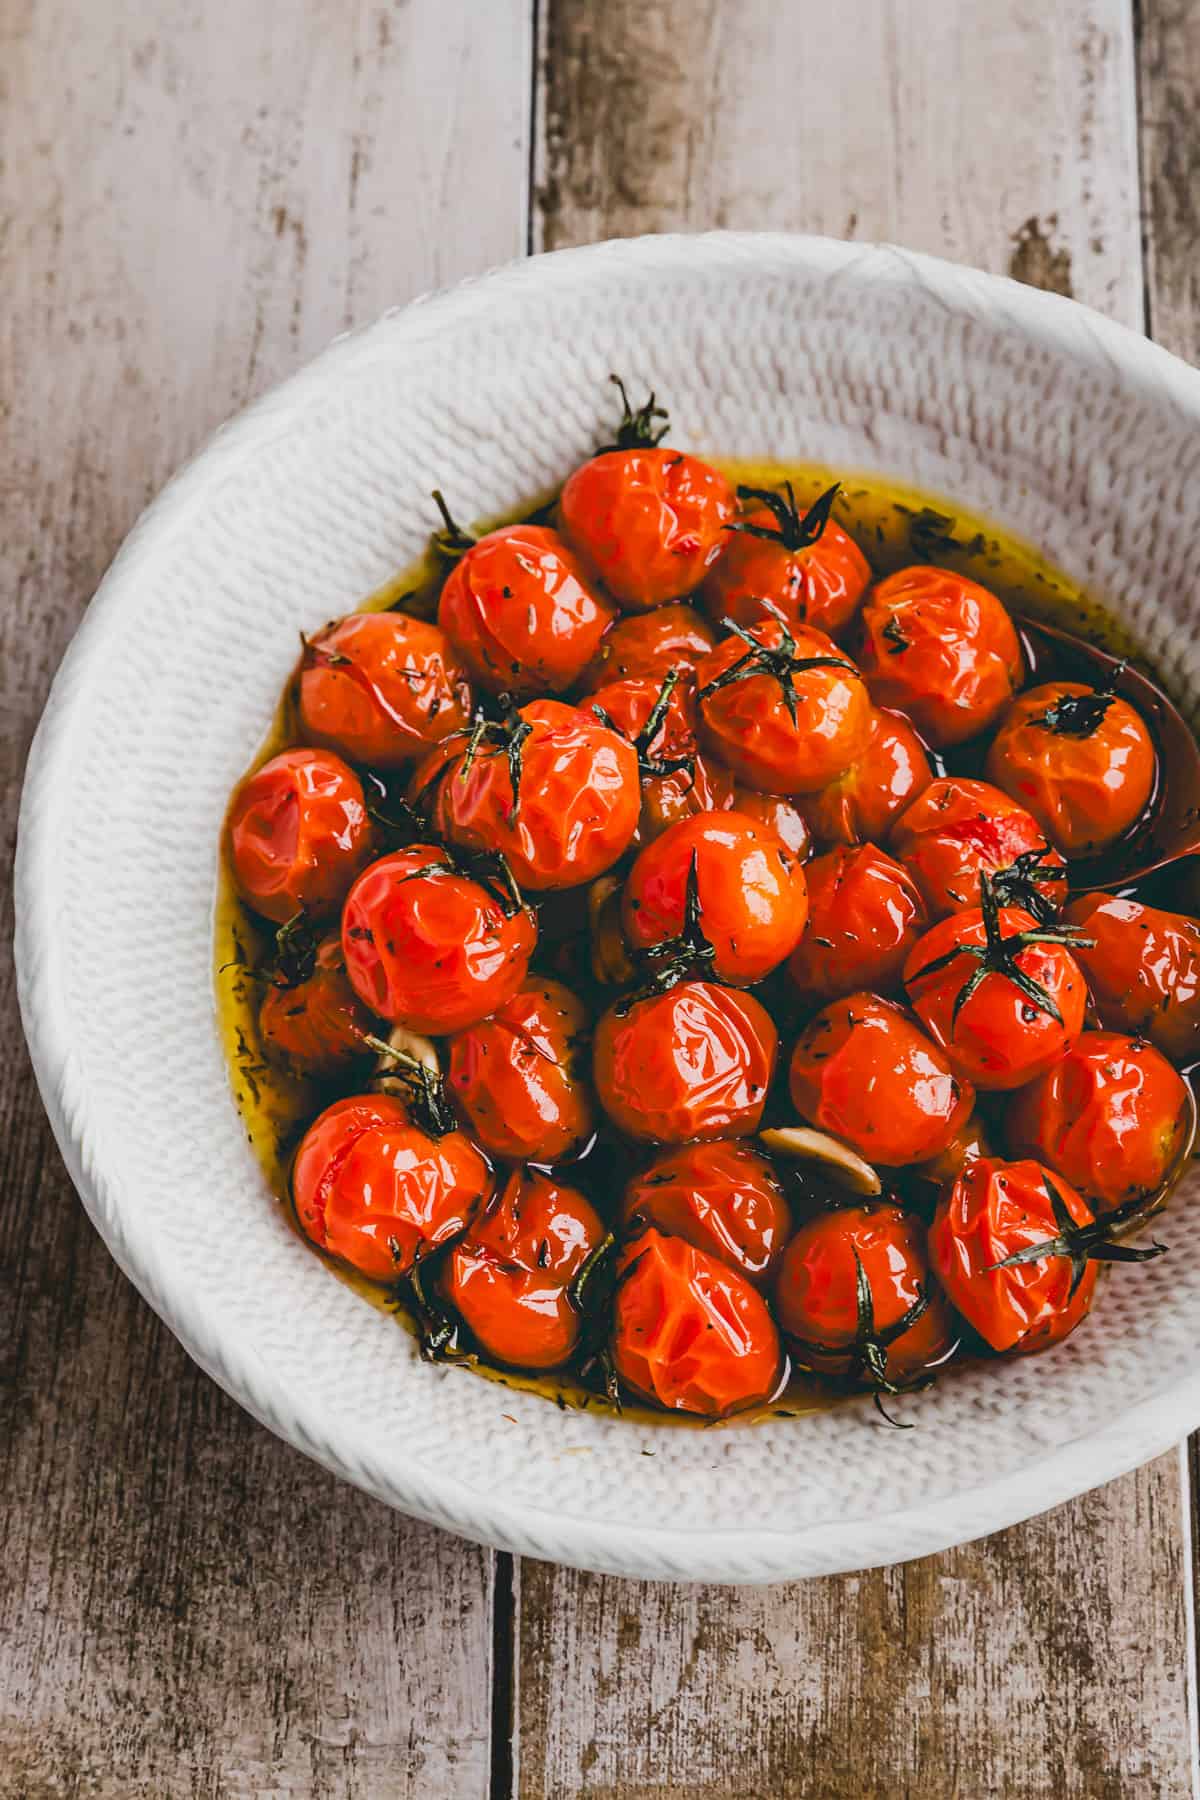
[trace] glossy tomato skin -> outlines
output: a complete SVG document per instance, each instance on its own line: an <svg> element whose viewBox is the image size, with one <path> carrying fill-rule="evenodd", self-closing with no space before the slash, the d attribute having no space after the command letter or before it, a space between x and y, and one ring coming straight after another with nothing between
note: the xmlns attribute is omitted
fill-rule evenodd
<svg viewBox="0 0 1200 1800"><path fill-rule="evenodd" d="M875 586L863 607L858 659L876 704L905 712L928 743L938 749L968 741L994 724L1011 700L1023 677L1023 658L1016 632L1000 601L986 588L962 575L931 566L918 565L899 571Z"/></svg>
<svg viewBox="0 0 1200 1800"><path fill-rule="evenodd" d="M1066 897L1065 861L1057 851L1050 848L1043 829L1025 808L991 783L958 777L936 778L902 813L891 830L890 849L912 874L934 919L980 904L979 872L995 875L1027 857L1035 891L1055 907Z"/></svg>
<svg viewBox="0 0 1200 1800"><path fill-rule="evenodd" d="M438 623L467 665L475 682L488 693L509 693L519 699L563 691L576 682L597 651L617 613L596 588L574 552L557 532L547 527L521 524L505 527L484 536L462 555L445 581L439 601Z"/></svg>
<svg viewBox="0 0 1200 1800"><path fill-rule="evenodd" d="M593 1076L600 1103L619 1130L634 1140L667 1144L749 1135L758 1129L778 1047L776 1028L764 1008L751 995L708 982L690 980L657 995L618 1002L599 1018L594 1041Z"/></svg>
<svg viewBox="0 0 1200 1800"><path fill-rule="evenodd" d="M1109 1027L1145 1036L1175 1063L1190 1064L1200 1055L1200 924L1190 917L1106 894L1089 894L1069 903L1064 916L1094 941L1094 947L1081 946L1075 953L1088 979L1102 1022Z"/></svg>
<svg viewBox="0 0 1200 1800"><path fill-rule="evenodd" d="M802 863L807 860L811 847L811 835L806 819L791 799L735 785L731 802L733 809L750 817L771 830L795 860Z"/></svg>
<svg viewBox="0 0 1200 1800"><path fill-rule="evenodd" d="M642 613L692 594L723 545L726 525L736 516L736 496L720 471L691 456L666 448L637 448L605 451L575 471L563 487L559 504L561 530L624 611Z"/></svg>
<svg viewBox="0 0 1200 1800"><path fill-rule="evenodd" d="M649 613L625 615L608 631L582 679L581 688L585 695L610 684L633 679L652 680L658 687L672 669L691 672L716 644L716 635L702 615L690 606L678 604L661 607Z"/></svg>
<svg viewBox="0 0 1200 1800"><path fill-rule="evenodd" d="M516 993L493 1014L450 1039L447 1085L482 1146L494 1156L515 1161L555 1162L575 1153L594 1130L594 1110L587 1079L586 1046L590 1031L590 1015L579 999L557 980L541 975L528 977Z"/></svg>
<svg viewBox="0 0 1200 1800"><path fill-rule="evenodd" d="M776 606L792 627L809 624L832 636L845 627L854 615L871 579L870 567L854 539L830 518L816 542L793 552L779 536L774 543L746 531L730 530L699 591L700 602L718 627L727 617L742 625L753 625L771 616L763 601ZM742 523L770 530L778 527L771 511L761 507L747 514Z"/></svg>
<svg viewBox="0 0 1200 1800"><path fill-rule="evenodd" d="M642 772L642 798L636 842L647 843L679 819L726 808L732 803L734 781L728 771L698 751L694 679L686 674L671 693L663 720L651 740L644 747L644 755L660 763L689 758L692 768L665 775ZM647 726L662 691L663 681L655 678L633 677L600 687L583 706L597 709L629 742L634 742Z"/></svg>
<svg viewBox="0 0 1200 1800"><path fill-rule="evenodd" d="M300 1077L332 1076L364 1056L364 1034L375 1031L378 1022L356 995L348 980L339 934L334 933L318 946L312 974L292 986L268 985L259 1010L259 1031L264 1050L272 1061Z"/></svg>
<svg viewBox="0 0 1200 1800"><path fill-rule="evenodd" d="M818 792L804 796L803 811L814 836L820 844L852 843L883 840L896 817L933 779L926 749L908 721L896 713L872 707L867 743L855 761Z"/></svg>
<svg viewBox="0 0 1200 1800"><path fill-rule="evenodd" d="M471 716L472 695L466 666L443 631L433 624L398 612L353 613L327 627L305 645L299 684L300 729L306 740L335 749L356 762L392 770L418 758L451 733L464 727Z"/></svg>
<svg viewBox="0 0 1200 1800"><path fill-rule="evenodd" d="M605 1228L592 1206L578 1190L562 1186L537 1171L513 1171L493 1205L484 1208L465 1238L450 1252L442 1278L442 1291L488 1356L507 1366L536 1370L554 1369L569 1360L578 1343L581 1317L570 1300L569 1285L605 1236Z"/></svg>
<svg viewBox="0 0 1200 1800"><path fill-rule="evenodd" d="M779 1388L784 1366L779 1337L764 1300L754 1287L732 1268L681 1238L649 1230L629 1244L619 1259L611 1354L620 1380L635 1393L658 1406L707 1418L723 1418L767 1402Z"/></svg>
<svg viewBox="0 0 1200 1800"><path fill-rule="evenodd" d="M958 996L980 963L968 954L960 954L943 968L923 973L935 960L963 946L981 946L987 939L982 911L973 908L948 917L933 927L910 952L903 974L910 1004L957 1072L983 1090L1009 1091L1041 1075L1069 1050L1082 1032L1087 1004L1087 982L1071 951L1060 944L1033 944L1015 953L1016 967L1045 990L1061 1014L1061 1022L1035 1003L1002 971L991 971L954 1017ZM1031 915L1018 908L999 909L1000 930L1005 938L1038 928Z"/></svg>
<svg viewBox="0 0 1200 1800"><path fill-rule="evenodd" d="M493 1186L489 1166L474 1144L459 1131L435 1139L413 1124L402 1101L381 1094L339 1100L319 1115L302 1139L292 1168L292 1191L298 1222L313 1242L373 1280L389 1281L409 1273L415 1260L464 1232Z"/></svg>
<svg viewBox="0 0 1200 1800"><path fill-rule="evenodd" d="M938 1206L928 1235L931 1267L956 1310L996 1352L1040 1350L1068 1335L1090 1310L1096 1282L1096 1264L1090 1261L1073 1298L1070 1294L1072 1271L1070 1258L1058 1254L1003 1268L995 1266L1015 1252L1052 1240L1060 1234L1046 1186L1052 1186L1075 1224L1086 1225L1093 1219L1089 1207L1066 1181L1035 1160L1006 1162L992 1157L971 1160Z"/></svg>
<svg viewBox="0 0 1200 1800"><path fill-rule="evenodd" d="M1028 809L1060 852L1069 857L1093 856L1119 839L1144 813L1155 784L1156 756L1152 739L1138 712L1127 702L1114 695L1095 705L1095 690L1077 683L1057 681L1026 690L1013 702L990 746L986 768L989 779Z"/></svg>
<svg viewBox="0 0 1200 1800"><path fill-rule="evenodd" d="M1052 1069L1014 1095L1005 1117L1005 1136L1011 1157L1034 1157L1062 1175L1099 1214L1158 1191L1172 1172L1185 1146L1191 1125L1191 1101L1184 1081L1159 1052L1145 1040L1099 1031L1086 1033Z"/></svg>
<svg viewBox="0 0 1200 1800"><path fill-rule="evenodd" d="M719 981L745 986L762 978L786 959L803 934L808 908L805 872L799 862L787 852L774 832L742 813L704 813L677 822L639 853L624 883L622 921L626 941L634 951L645 951L679 937L684 932L687 894L694 860L702 932L714 953L710 970Z"/></svg>
<svg viewBox="0 0 1200 1800"><path fill-rule="evenodd" d="M507 917L498 900L477 881L453 871L444 849L416 844L379 859L363 872L347 897L342 920L342 942L349 979L359 997L378 1016L421 1033L443 1034L459 1031L487 1016L508 1001L524 981L537 933L533 915L524 907Z"/></svg>
<svg viewBox="0 0 1200 1800"><path fill-rule="evenodd" d="M732 1139L685 1146L662 1154L627 1184L622 1203L622 1223L630 1235L650 1226L666 1235L681 1238L733 1268L758 1287L770 1283L791 1230L790 1210L770 1162L743 1140Z"/></svg>
<svg viewBox="0 0 1200 1800"><path fill-rule="evenodd" d="M245 779L235 794L228 819L228 839L232 872L240 895L253 910L279 924L302 912L318 918L333 913L371 852L372 833L359 778L340 757L330 751L296 747L278 754Z"/></svg>
<svg viewBox="0 0 1200 1800"><path fill-rule="evenodd" d="M748 653L748 646L734 635L724 640L696 669L702 742L747 786L778 795L808 794L826 786L855 762L865 749L871 732L871 704L858 670L825 634L805 626L792 633L797 659L818 659L822 665L796 671L792 676L797 716L793 723L781 683L772 673L750 672L725 687L712 686ZM785 627L770 619L750 628L750 637L770 651L779 651L785 640Z"/></svg>
<svg viewBox="0 0 1200 1800"><path fill-rule="evenodd" d="M805 869L808 885L808 920L805 932L788 963L788 974L800 993L815 1006L858 990L886 991L899 985L905 959L927 926L928 918L920 892L905 869L872 843L854 847L840 846L813 860Z"/></svg>
<svg viewBox="0 0 1200 1800"><path fill-rule="evenodd" d="M903 1011L876 995L860 991L830 1004L805 1027L794 1048L789 1075L791 1097L804 1120L846 1141L869 1161L890 1168L928 1160L944 1149L970 1116L975 1099L971 1083L955 1076L944 1054Z"/></svg>

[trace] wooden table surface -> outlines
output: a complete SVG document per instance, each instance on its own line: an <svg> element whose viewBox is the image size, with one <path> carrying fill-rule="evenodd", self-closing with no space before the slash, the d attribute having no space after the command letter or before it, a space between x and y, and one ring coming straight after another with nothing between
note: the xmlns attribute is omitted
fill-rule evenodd
<svg viewBox="0 0 1200 1800"><path fill-rule="evenodd" d="M11 850L22 762L54 668L116 546L157 487L223 418L341 332L415 293L527 251L661 229L773 226L903 242L1065 292L1200 359L1200 5L1191 0L404 0L0 0L0 430L0 807ZM252 1423L192 1365L114 1267L77 1204L46 1127L18 1034L6 890L0 963L0 1283L0 1544L0 1796L7 1800L259 1797L593 1800L906 1800L1172 1800L1195 1793L1194 1456L1182 1450L1025 1526L904 1568L757 1591L638 1585L495 1555L400 1518L335 1481Z"/></svg>

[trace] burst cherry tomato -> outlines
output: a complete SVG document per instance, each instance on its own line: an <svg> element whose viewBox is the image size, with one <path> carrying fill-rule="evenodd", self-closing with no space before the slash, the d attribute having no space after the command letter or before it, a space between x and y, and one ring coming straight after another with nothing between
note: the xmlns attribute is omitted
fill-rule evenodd
<svg viewBox="0 0 1200 1800"><path fill-rule="evenodd" d="M955 1076L945 1055L898 1006L862 991L830 1004L807 1025L794 1048L789 1074L791 1097L801 1115L811 1124L845 1140L870 1162L894 1168L929 1159L944 1149L970 1116L975 1097L970 1083Z"/></svg>
<svg viewBox="0 0 1200 1800"><path fill-rule="evenodd" d="M577 997L555 979L533 975L491 1017L466 1029L451 1040L448 1083L483 1147L496 1156L517 1161L556 1162L585 1143L595 1124L583 1053L590 1025L589 1014Z"/></svg>
<svg viewBox="0 0 1200 1800"><path fill-rule="evenodd" d="M1118 696L1071 682L1057 681L1025 691L1013 704L991 744L986 767L989 778L1029 809L1061 853L1072 858L1094 855L1123 835L1144 812L1154 785L1157 760L1151 736L1136 709Z"/></svg>
<svg viewBox="0 0 1200 1800"><path fill-rule="evenodd" d="M522 984L536 940L536 926L531 912L454 869L444 849L416 844L385 856L366 869L352 888L343 910L342 941L350 981L361 999L379 1016L417 1031L438 1034L459 1031L485 1017L504 1004Z"/></svg>
<svg viewBox="0 0 1200 1800"><path fill-rule="evenodd" d="M396 612L348 614L305 643L299 686L299 711L302 734L314 742L330 746L357 761L388 770L410 762L468 721L473 701L466 668L448 638L436 625Z"/></svg>
<svg viewBox="0 0 1200 1800"><path fill-rule="evenodd" d="M377 1022L352 989L347 976L340 938L336 933L317 946L311 968L302 978L289 984L271 983L264 994L259 1015L259 1031L264 1048L272 1060L301 1076L330 1076L347 1067L364 1054L364 1034L374 1032Z"/></svg>
<svg viewBox="0 0 1200 1800"><path fill-rule="evenodd" d="M726 541L704 580L699 598L716 624L729 619L747 627L772 616L763 601L774 605L792 628L807 624L833 635L851 620L870 581L870 568L858 545L829 515L838 490L836 483L802 515L789 482L782 491L745 488L738 492L760 504L729 527Z"/></svg>
<svg viewBox="0 0 1200 1800"><path fill-rule="evenodd" d="M934 781L907 807L893 827L889 846L911 873L935 919L980 903L979 870L993 876L992 887L1001 903L1035 907L1039 913L1055 909L1066 897L1066 868L1063 858L1047 844L1045 834L1032 815L999 789L981 781L948 776Z"/></svg>
<svg viewBox="0 0 1200 1800"><path fill-rule="evenodd" d="M1200 1055L1200 924L1190 917L1104 894L1088 894L1069 904L1065 917L1094 941L1094 947L1080 946L1076 953L1087 977L1102 1021L1106 1026L1145 1036L1174 1061L1188 1065Z"/></svg>
<svg viewBox="0 0 1200 1800"><path fill-rule="evenodd" d="M789 975L805 998L818 1005L857 990L885 990L898 986L905 959L929 922L921 895L905 869L872 844L855 847L840 846L807 865L808 919L806 930L788 964Z"/></svg>
<svg viewBox="0 0 1200 1800"><path fill-rule="evenodd" d="M757 1131L775 1062L778 1035L770 1016L751 995L707 982L690 980L657 994L619 1001L598 1020L594 1046L594 1079L601 1104L618 1129L634 1139L667 1144L747 1135Z"/></svg>
<svg viewBox="0 0 1200 1800"><path fill-rule="evenodd" d="M341 758L330 751L294 748L273 757L242 783L234 797L228 824L232 871L241 896L255 911L279 923L303 912L320 917L334 911L371 852L371 828L359 779Z"/></svg>
<svg viewBox="0 0 1200 1800"><path fill-rule="evenodd" d="M646 843L675 821L728 807L733 797L733 780L727 771L697 751L694 682L671 671L664 679L630 678L599 688L586 704L607 725L636 747L642 779L642 800L637 840Z"/></svg>
<svg viewBox="0 0 1200 1800"><path fill-rule="evenodd" d="M750 1281L761 1286L771 1280L791 1228L790 1211L769 1161L742 1140L724 1140L683 1147L662 1155L628 1183L622 1205L622 1222L629 1233L651 1226L669 1236L680 1237L737 1270Z"/></svg>
<svg viewBox="0 0 1200 1800"><path fill-rule="evenodd" d="M650 1230L632 1242L621 1255L614 1311L612 1354L618 1377L637 1394L667 1409L720 1419L768 1401L778 1389L784 1367L778 1333L760 1293L735 1270L686 1241Z"/></svg>
<svg viewBox="0 0 1200 1800"><path fill-rule="evenodd" d="M985 730L1005 710L1023 677L1023 658L1014 626L998 599L986 588L962 575L931 566L915 566L901 570L875 586L863 610L859 661L876 704L904 711L929 743L938 748L961 743Z"/></svg>
<svg viewBox="0 0 1200 1800"><path fill-rule="evenodd" d="M715 645L717 638L705 619L689 605L663 606L650 613L624 616L607 633L581 683L585 695L608 684L634 679L648 679L659 685L672 670L691 671Z"/></svg>
<svg viewBox="0 0 1200 1800"><path fill-rule="evenodd" d="M884 838L895 817L930 783L932 773L926 751L908 721L894 713L872 707L867 744L855 761L823 789L804 798L804 813L818 842L851 844Z"/></svg>
<svg viewBox="0 0 1200 1800"><path fill-rule="evenodd" d="M373 1280L387 1281L408 1273L417 1259L465 1231L491 1187L491 1174L483 1157L467 1137L456 1131L435 1137L414 1123L405 1102L381 1094L338 1100L318 1116L303 1138L293 1165L292 1188L297 1217L304 1231L317 1244Z"/></svg>

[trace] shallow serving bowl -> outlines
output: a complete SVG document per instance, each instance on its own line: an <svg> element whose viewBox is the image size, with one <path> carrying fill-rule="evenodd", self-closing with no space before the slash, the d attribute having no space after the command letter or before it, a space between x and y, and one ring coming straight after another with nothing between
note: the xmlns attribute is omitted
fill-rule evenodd
<svg viewBox="0 0 1200 1800"><path fill-rule="evenodd" d="M224 430L151 507L113 565L60 671L31 755L19 826L17 947L24 1022L50 1120L84 1203L120 1264L198 1362L262 1422L347 1479L408 1512L518 1552L639 1576L758 1581L863 1567L929 1552L1016 1521L1139 1464L1200 1424L1200 1182L1179 1191L1163 1232L1175 1253L1106 1282L1096 1321L1049 1355L961 1373L909 1404L916 1431L889 1431L863 1402L801 1420L696 1431L574 1414L455 1369L422 1365L408 1335L346 1288L292 1233L267 1189L236 1116L215 1025L210 952L218 834L228 793L263 737L301 630L351 607L424 549L436 484L463 518L494 516L553 484L594 446L613 368L670 405L674 443L727 458L805 460L888 474L967 505L1035 544L1126 621L1186 712L1200 712L1200 373L1071 302L897 250L772 234L624 241L528 261L390 315L334 347Z"/></svg>

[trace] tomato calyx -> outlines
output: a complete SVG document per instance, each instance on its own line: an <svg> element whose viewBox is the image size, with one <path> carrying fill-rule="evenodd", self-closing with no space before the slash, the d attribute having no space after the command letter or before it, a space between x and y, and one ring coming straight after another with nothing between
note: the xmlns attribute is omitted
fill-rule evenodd
<svg viewBox="0 0 1200 1800"><path fill-rule="evenodd" d="M1022 909L1032 914L1039 924L1052 925L1059 914L1056 904L1043 893L1038 884L1047 881L1066 881L1068 873L1065 863L1053 860L1056 854L1050 845L1044 845L1021 853L1009 865L992 873L990 879L992 894L998 906Z"/></svg>
<svg viewBox="0 0 1200 1800"><path fill-rule="evenodd" d="M458 1130L458 1121L446 1093L444 1078L410 1053L394 1046L385 1039L369 1032L364 1032L360 1034L363 1045L388 1059L395 1065L387 1071L388 1077L402 1082L408 1091L404 1102L414 1122L429 1136L436 1139Z"/></svg>
<svg viewBox="0 0 1200 1800"><path fill-rule="evenodd" d="M320 936L316 926L301 909L279 927L276 932L268 973L271 984L280 988L290 988L298 986L310 979L314 972Z"/></svg>
<svg viewBox="0 0 1200 1800"><path fill-rule="evenodd" d="M397 849L428 838L430 826L404 798L392 794L385 780L373 771L367 771L364 777L364 802L368 816L380 832L386 849Z"/></svg>
<svg viewBox="0 0 1200 1800"><path fill-rule="evenodd" d="M459 525L451 513L441 491L434 489L431 494L443 521L443 526L433 532L432 539L434 547L439 556L448 561L454 561L477 543L477 538Z"/></svg>
<svg viewBox="0 0 1200 1800"><path fill-rule="evenodd" d="M577 1353L577 1368L581 1380L594 1386L619 1414L623 1410L618 1376L607 1340L612 1302L619 1282L625 1280L625 1272L618 1278L616 1271L617 1244L613 1232L608 1232L590 1253L567 1287L567 1301L581 1319Z"/></svg>
<svg viewBox="0 0 1200 1800"><path fill-rule="evenodd" d="M1167 1252L1168 1247L1156 1241L1148 1246L1134 1246L1113 1240L1120 1229L1132 1229L1149 1218L1157 1208L1149 1205L1140 1197L1085 1225L1075 1222L1053 1182L1043 1175L1043 1184L1059 1231L1056 1236L1013 1252L998 1262L987 1266L989 1272L1055 1257L1066 1257L1071 1261L1072 1277L1067 1299L1075 1297L1090 1261L1141 1262L1152 1260Z"/></svg>
<svg viewBox="0 0 1200 1800"><path fill-rule="evenodd" d="M443 861L422 865L400 878L398 885L421 879L435 879L452 875L474 881L486 891L506 919L512 918L525 909L525 902L505 854L499 851L469 849L460 845L439 845L443 855ZM422 824L422 834L427 838L429 834L427 825Z"/></svg>
<svg viewBox="0 0 1200 1800"><path fill-rule="evenodd" d="M467 778L481 750L488 756L504 754L507 759L512 800L509 819L515 820L519 811L524 745L534 728L522 717L510 694L500 694L497 702L502 714L500 719L489 718L482 710L477 712L466 735L467 745L462 761L453 778L463 782Z"/></svg>
<svg viewBox="0 0 1200 1800"><path fill-rule="evenodd" d="M431 1256L417 1256L409 1274L398 1282L392 1291L394 1300L407 1310L417 1327L419 1351L423 1361L476 1363L476 1356L462 1347L459 1341L460 1320L441 1298L438 1279L443 1265L455 1247L454 1242L441 1247Z"/></svg>
<svg viewBox="0 0 1200 1800"><path fill-rule="evenodd" d="M600 446L597 454L630 449L651 449L657 446L669 431L669 413L657 403L655 394L652 390L642 408L632 409L623 380L615 374L610 374L609 381L619 389L623 407L623 414L613 441Z"/></svg>
<svg viewBox="0 0 1200 1800"><path fill-rule="evenodd" d="M849 1364L845 1377L853 1385L870 1389L876 1409L885 1422L896 1429L913 1429L913 1423L896 1420L885 1409L881 1397L916 1393L931 1385L933 1376L923 1376L905 1384L892 1381L887 1374L887 1355L889 1348L918 1322L932 1303L930 1290L918 1283L916 1298L903 1315L890 1326L880 1330L875 1323L873 1294L869 1278L857 1247L852 1245L856 1274L856 1335L849 1349L793 1338L793 1342L800 1351L820 1356L849 1356Z"/></svg>
<svg viewBox="0 0 1200 1800"><path fill-rule="evenodd" d="M1028 720L1028 725L1040 727L1060 736L1085 739L1095 734L1116 698L1115 685L1127 666L1122 660L1113 669L1104 683L1082 695L1062 695L1048 707L1044 713Z"/></svg>
<svg viewBox="0 0 1200 1800"><path fill-rule="evenodd" d="M962 1010L990 974L1001 974L1013 984L1031 1005L1063 1027L1064 1021L1055 999L1041 982L1019 967L1017 959L1022 950L1038 944L1060 945L1069 948L1094 948L1094 941L1082 936L1075 927L1043 925L1005 935L999 919L999 901L986 871L979 871L980 906L985 932L984 945L960 944L914 971L911 979L916 982L949 966L960 956L974 960L977 965L958 992L951 1016L952 1030Z"/></svg>
<svg viewBox="0 0 1200 1800"><path fill-rule="evenodd" d="M836 482L821 494L805 513L801 514L790 481L784 481L782 491L738 485L738 497L756 501L771 512L776 522L775 528L747 522L732 522L726 529L780 544L790 552L798 552L820 541L828 522L842 483Z"/></svg>
<svg viewBox="0 0 1200 1800"><path fill-rule="evenodd" d="M778 683L793 726L798 726L798 700L794 685L794 675L816 668L840 669L861 679L858 669L846 658L826 656L804 658L796 656L796 641L780 608L764 598L760 603L781 626L780 644L773 648L761 642L728 615L721 620L722 626L748 646L746 653L703 686L697 693L697 702L702 702L716 692L738 681L757 675L766 675Z"/></svg>
<svg viewBox="0 0 1200 1800"><path fill-rule="evenodd" d="M637 1001L667 992L686 980L714 980L715 947L704 932L698 881L698 850L692 849L685 888L683 922L678 934L646 948L640 953L647 974L645 981L616 1003L617 1015L624 1016Z"/></svg>
<svg viewBox="0 0 1200 1800"><path fill-rule="evenodd" d="M673 668L667 674L650 713L641 729L631 738L623 731L604 707L592 701L589 708L601 724L631 744L637 754L639 770L644 778L663 778L683 773L689 777L689 787L695 781L695 755L689 754L673 758L652 756L650 749L667 713L671 699L681 675L679 668Z"/></svg>

